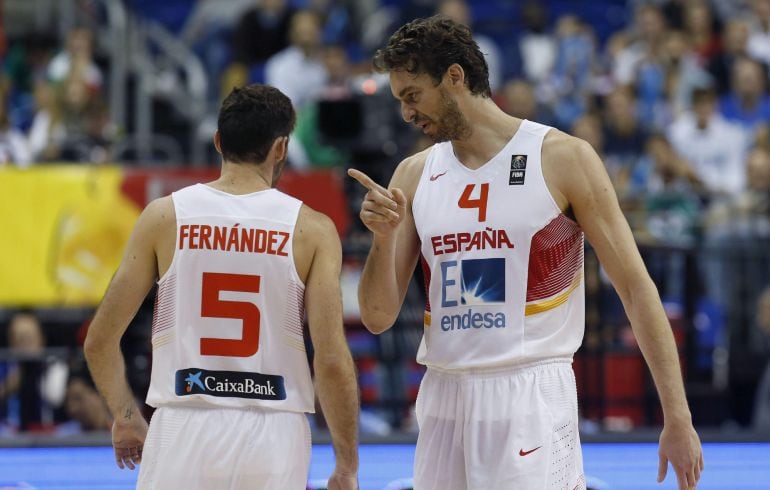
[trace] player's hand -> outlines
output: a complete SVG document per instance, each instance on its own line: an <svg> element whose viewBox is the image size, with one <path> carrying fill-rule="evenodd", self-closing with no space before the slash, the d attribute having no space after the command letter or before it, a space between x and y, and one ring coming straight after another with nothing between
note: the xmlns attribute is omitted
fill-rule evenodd
<svg viewBox="0 0 770 490"><path fill-rule="evenodd" d="M126 467L133 470L135 466L141 463L144 442L147 434L148 424L139 412L135 411L131 416L127 418L123 417L115 421L112 428L112 440L117 466L122 469Z"/></svg>
<svg viewBox="0 0 770 490"><path fill-rule="evenodd" d="M357 475L354 473L346 473L335 470L329 479L327 485L327 490L357 490L358 486Z"/></svg>
<svg viewBox="0 0 770 490"><path fill-rule="evenodd" d="M678 490L686 490L695 489L704 467L703 457L701 444L698 436L691 424L680 424L670 425L664 424L659 443L659 468L657 482L661 482L665 479L669 461L675 471L678 482Z"/></svg>
<svg viewBox="0 0 770 490"><path fill-rule="evenodd" d="M376 235L385 236L390 236L403 219L406 209L406 198L401 189L396 188L389 190L376 183L367 175L357 169L349 169L347 174L369 190L362 203L359 216L366 227Z"/></svg>

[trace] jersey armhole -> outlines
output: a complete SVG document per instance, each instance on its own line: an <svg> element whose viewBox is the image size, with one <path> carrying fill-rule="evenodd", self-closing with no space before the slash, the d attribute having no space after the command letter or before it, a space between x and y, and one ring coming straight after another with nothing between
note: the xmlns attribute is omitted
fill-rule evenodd
<svg viewBox="0 0 770 490"><path fill-rule="evenodd" d="M543 149L545 144L545 140L549 132L554 129L548 126L543 133L540 148L540 164L536 173L538 182L540 183L554 214L552 219L560 215L562 215L574 222L575 220L571 218L568 214L561 210L552 193L547 183L543 169L544 164L543 153Z"/></svg>
<svg viewBox="0 0 770 490"><path fill-rule="evenodd" d="M421 194L420 192L424 185L425 180L425 176L429 171L428 167L429 167L433 153L436 151L437 145L434 145L430 150L426 156L422 171L421 171L411 204L411 210L413 219L415 223L415 228L420 229L417 225L417 214L413 211L415 211L415 206Z"/></svg>
<svg viewBox="0 0 770 490"><path fill-rule="evenodd" d="M179 212L176 199L174 198L175 192L170 195L172 201L174 210L175 232L174 250L172 258L168 268L161 277L160 276L156 283L159 287L169 276L173 274L177 261L179 245L179 235L180 231L179 220ZM157 262L157 253L156 255L156 264Z"/></svg>
<svg viewBox="0 0 770 490"><path fill-rule="evenodd" d="M301 287L304 293L305 283L300 277L296 267L294 252L294 239L296 235L296 232L299 221L299 215L304 204L301 200L297 200L298 204L294 218L294 223L290 237L289 252L290 272L293 280Z"/></svg>

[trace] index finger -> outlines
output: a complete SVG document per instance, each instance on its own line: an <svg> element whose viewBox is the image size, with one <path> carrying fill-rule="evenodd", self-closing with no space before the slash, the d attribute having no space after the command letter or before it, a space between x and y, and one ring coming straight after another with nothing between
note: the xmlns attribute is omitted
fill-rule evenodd
<svg viewBox="0 0 770 490"><path fill-rule="evenodd" d="M347 171L348 175L357 181L366 188L371 191L376 190L385 191L385 188L381 186L364 173L356 169L351 169Z"/></svg>

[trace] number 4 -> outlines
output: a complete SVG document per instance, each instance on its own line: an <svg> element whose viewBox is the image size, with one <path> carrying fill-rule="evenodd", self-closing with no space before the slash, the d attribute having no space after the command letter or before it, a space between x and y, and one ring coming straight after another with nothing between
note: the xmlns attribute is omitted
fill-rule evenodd
<svg viewBox="0 0 770 490"><path fill-rule="evenodd" d="M480 186L480 196L475 199L471 199L471 194L475 188L475 184L468 184L465 188L458 202L458 206L465 209L478 208L478 221L481 222L486 221L486 216L488 196L489 184L483 182Z"/></svg>
<svg viewBox="0 0 770 490"><path fill-rule="evenodd" d="M241 339L200 338L200 349L201 355L236 357L250 357L258 351L259 345L260 323L260 311L253 303L242 301L227 301L219 299L219 292L226 291L258 293L260 289L260 276L251 275L203 272L202 288L201 317L239 319L243 321Z"/></svg>

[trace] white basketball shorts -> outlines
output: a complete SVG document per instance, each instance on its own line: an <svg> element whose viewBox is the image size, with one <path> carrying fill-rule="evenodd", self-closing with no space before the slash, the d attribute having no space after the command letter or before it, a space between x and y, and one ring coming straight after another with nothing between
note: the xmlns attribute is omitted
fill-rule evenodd
<svg viewBox="0 0 770 490"><path fill-rule="evenodd" d="M262 409L201 408L161 407L154 412L146 439L136 489L145 490L181 489L185 490L306 489L312 444L306 414Z"/></svg>
<svg viewBox="0 0 770 490"><path fill-rule="evenodd" d="M429 367L421 384L416 406L419 433L415 458L415 490L563 490L586 489L578 431L578 417L575 379L569 360L543 362L499 370L448 372Z"/></svg>

